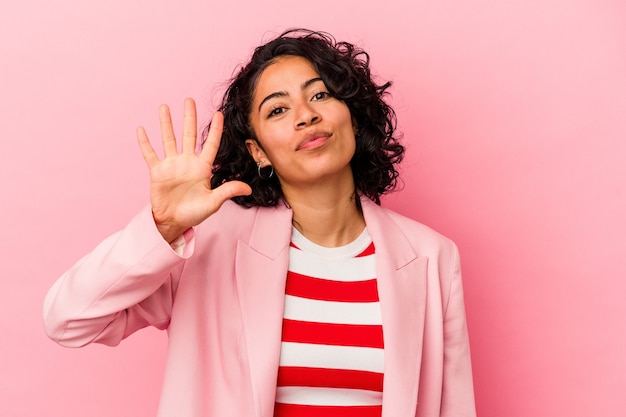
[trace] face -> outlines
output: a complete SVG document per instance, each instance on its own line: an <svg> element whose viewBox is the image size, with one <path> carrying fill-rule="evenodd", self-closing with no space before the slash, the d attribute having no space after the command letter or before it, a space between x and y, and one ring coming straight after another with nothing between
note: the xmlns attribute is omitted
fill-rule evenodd
<svg viewBox="0 0 626 417"><path fill-rule="evenodd" d="M259 78L253 98L249 121L258 139L245 141L249 151L256 162L262 161L262 166L272 165L280 181L284 191L286 187L328 183L353 183L350 161L355 151L355 128L349 109L345 103L331 96L320 76L309 61L301 57L288 56L280 58L264 70Z"/></svg>

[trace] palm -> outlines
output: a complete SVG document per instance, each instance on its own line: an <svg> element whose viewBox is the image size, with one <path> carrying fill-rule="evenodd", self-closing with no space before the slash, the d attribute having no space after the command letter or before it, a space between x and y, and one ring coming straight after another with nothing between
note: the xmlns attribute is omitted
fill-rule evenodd
<svg viewBox="0 0 626 417"><path fill-rule="evenodd" d="M143 128L138 128L138 139L141 150L150 172L150 196L153 215L158 228L166 240L171 241L180 235L184 230L197 225L219 209L226 200L234 196L248 194L252 191L247 184L236 180L211 190L210 181L213 161L219 145L223 126L223 117L220 112L214 115L208 137L200 153L196 154L197 125L195 104L192 99L185 99L182 151L178 151L168 106L160 106L160 120L162 139L165 156L162 160L158 158Z"/></svg>

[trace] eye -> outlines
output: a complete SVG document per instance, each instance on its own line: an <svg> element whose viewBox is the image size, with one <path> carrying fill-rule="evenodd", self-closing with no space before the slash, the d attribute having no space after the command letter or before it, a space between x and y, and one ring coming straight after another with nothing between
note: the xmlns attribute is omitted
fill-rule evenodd
<svg viewBox="0 0 626 417"><path fill-rule="evenodd" d="M321 91L313 95L312 101L313 100L321 100L330 97L330 93L329 93L325 91Z"/></svg>
<svg viewBox="0 0 626 417"><path fill-rule="evenodd" d="M271 108L267 117L270 118L281 114L284 113L285 109L286 108L282 107L278 106L279 107L273 107L272 110Z"/></svg>

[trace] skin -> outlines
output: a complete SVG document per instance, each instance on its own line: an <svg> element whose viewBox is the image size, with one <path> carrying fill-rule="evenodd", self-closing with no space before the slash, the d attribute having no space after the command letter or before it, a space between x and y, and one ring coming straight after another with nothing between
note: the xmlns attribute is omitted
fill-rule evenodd
<svg viewBox="0 0 626 417"><path fill-rule="evenodd" d="M188 97L184 103L184 116L182 142L182 150L178 151L168 106L162 104L159 109L159 115L164 158L159 159L151 144L143 127L137 128L137 136L140 149L148 167L150 176L150 196L152 211L156 226L165 240L171 243L188 229L199 224L219 209L226 200L238 195L247 195L252 192L248 185L239 181L231 181L212 190L210 185L211 169L220 142L223 126L223 114L215 112L207 139L200 153L195 155L197 136L197 120L195 102Z"/></svg>
<svg viewBox="0 0 626 417"><path fill-rule="evenodd" d="M282 57L263 71L259 79L254 94L250 122L257 139L248 139L245 143L252 158L264 166L272 165L281 185L285 198L292 208L294 224L308 238L318 244L329 247L344 245L354 240L363 230L365 223L355 203L355 189L350 163L355 150L355 126L347 105L331 96L310 62L300 57ZM159 112L164 157L159 159L142 127L137 130L138 143L150 173L150 196L155 224L166 241L172 242L189 228L199 224L219 209L225 201L235 196L251 194L251 188L241 181L231 181L211 190L210 184L211 168L220 142L223 125L223 115L218 112L214 114L208 137L200 153L195 153L197 138L197 121L195 104L192 99L185 99L182 148L178 151L168 106L161 105Z"/></svg>

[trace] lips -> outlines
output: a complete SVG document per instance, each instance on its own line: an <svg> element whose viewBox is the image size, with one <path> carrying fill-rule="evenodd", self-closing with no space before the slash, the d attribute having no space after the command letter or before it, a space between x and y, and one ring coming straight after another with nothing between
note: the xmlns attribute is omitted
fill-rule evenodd
<svg viewBox="0 0 626 417"><path fill-rule="evenodd" d="M304 139L300 142L296 150L302 150L313 149L318 147L324 144L331 135L329 132L323 132L315 131L309 133L305 135Z"/></svg>

